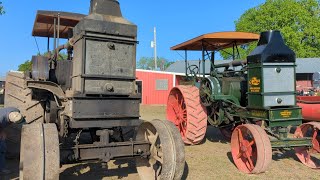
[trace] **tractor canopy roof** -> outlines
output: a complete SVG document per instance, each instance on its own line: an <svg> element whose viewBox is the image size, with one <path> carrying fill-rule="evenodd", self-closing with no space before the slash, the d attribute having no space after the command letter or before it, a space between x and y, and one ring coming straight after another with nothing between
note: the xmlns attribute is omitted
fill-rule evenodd
<svg viewBox="0 0 320 180"><path fill-rule="evenodd" d="M190 50L199 51L203 50L212 51L218 51L227 48L245 44L255 41L258 41L260 36L259 34L250 33L246 32L214 32L216 33L211 33L202 35L175 46L171 47L171 50Z"/></svg>
<svg viewBox="0 0 320 180"><path fill-rule="evenodd" d="M32 36L45 37L54 37L54 20L56 17L56 24L58 24L58 15L60 15L60 28L59 30L60 34L60 38L68 38L68 29L71 28L75 27L81 19L85 17L85 15L76 13L63 12L55 11L44 11L40 10L42 11L37 11L37 13L32 33Z"/></svg>

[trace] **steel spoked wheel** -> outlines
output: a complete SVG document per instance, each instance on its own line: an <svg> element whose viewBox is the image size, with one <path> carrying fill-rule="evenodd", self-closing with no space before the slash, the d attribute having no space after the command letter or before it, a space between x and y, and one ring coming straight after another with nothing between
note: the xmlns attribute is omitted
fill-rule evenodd
<svg viewBox="0 0 320 180"><path fill-rule="evenodd" d="M59 146L58 132L55 124L42 124L37 124L24 125L22 129L21 140L20 163L20 170L19 179L23 180L36 179L43 179L58 180L59 178L60 159Z"/></svg>
<svg viewBox="0 0 320 180"><path fill-rule="evenodd" d="M312 146L311 148L305 147L299 147L295 148L296 155L301 162L305 165L311 168L317 169L320 168L320 162L319 158L320 152L320 144L319 146L320 140L320 132L319 134L320 127L320 123L316 122L311 122L303 124L296 129L295 133L295 137L297 138L310 137L312 140Z"/></svg>
<svg viewBox="0 0 320 180"><path fill-rule="evenodd" d="M167 115L168 119L172 121L178 128L180 131L182 137L184 137L186 136L187 126L187 111L186 104L182 95L180 91L176 90L173 90L171 94L170 92L167 109Z"/></svg>
<svg viewBox="0 0 320 180"><path fill-rule="evenodd" d="M239 170L245 173L256 174L261 173L266 171L271 162L272 158L272 150L270 141L267 135L264 130L260 127L256 125L248 124L240 125L236 127L232 134L231 143L231 151L233 159L235 164Z"/></svg>
<svg viewBox="0 0 320 180"><path fill-rule="evenodd" d="M167 119L175 124L179 130L182 138L185 144L193 145L198 144L202 141L205 135L207 126L207 116L206 109L200 102L199 89L194 86L178 86L173 88L170 93L168 98L167 107Z"/></svg>
<svg viewBox="0 0 320 180"><path fill-rule="evenodd" d="M177 179L181 179L183 173L185 161L184 150L184 145L178 131L173 124L170 125L171 122L158 120L154 120L150 122L145 122L142 124L140 126L137 133L136 140L143 141L148 141L150 144L150 154L148 158L140 157L136 159L137 169L139 175L142 180L151 180L166 179L170 180Z"/></svg>
<svg viewBox="0 0 320 180"><path fill-rule="evenodd" d="M202 105L207 107L212 105L213 102L211 101L212 87L210 81L207 80L209 79L204 79L201 81L200 90L200 97Z"/></svg>

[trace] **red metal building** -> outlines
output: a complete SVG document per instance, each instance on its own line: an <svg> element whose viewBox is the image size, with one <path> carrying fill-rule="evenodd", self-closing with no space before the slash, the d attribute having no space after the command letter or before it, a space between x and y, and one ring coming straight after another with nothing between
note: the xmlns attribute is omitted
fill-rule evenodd
<svg viewBox="0 0 320 180"><path fill-rule="evenodd" d="M147 105L165 105L167 102L167 100L170 90L178 84L177 78L178 79L180 79L179 76L183 76L185 74L180 73L162 72L158 71L144 70L137 69L136 72L137 82L138 86L138 90L142 95L142 104Z"/></svg>

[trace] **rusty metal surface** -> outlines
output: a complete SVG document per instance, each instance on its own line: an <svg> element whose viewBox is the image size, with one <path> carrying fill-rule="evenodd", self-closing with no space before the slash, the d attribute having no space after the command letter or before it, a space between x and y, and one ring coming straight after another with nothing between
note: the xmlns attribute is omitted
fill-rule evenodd
<svg viewBox="0 0 320 180"><path fill-rule="evenodd" d="M103 0L92 0L90 4L90 14L96 13L99 14L112 15L110 16L122 17L121 8L120 10L119 2L114 0L107 0L109 1Z"/></svg>
<svg viewBox="0 0 320 180"><path fill-rule="evenodd" d="M50 92L57 96L60 99L65 99L66 97L64 92L60 86L52 82L48 81L33 81L29 80L28 82L27 80L27 86L28 88L32 88L41 90L45 90Z"/></svg>
<svg viewBox="0 0 320 180"><path fill-rule="evenodd" d="M118 127L122 127L137 126L141 124L141 120L140 120L136 118L135 119L131 119L113 120L93 120L93 119L77 121L78 120L71 120L69 124L70 128L76 128L74 129L81 128L107 128Z"/></svg>
<svg viewBox="0 0 320 180"><path fill-rule="evenodd" d="M77 119L106 119L104 120L111 119L123 119L138 118L140 117L139 113L139 109L140 99L112 98L92 98L90 99L73 99L73 105L72 103L73 113L72 118Z"/></svg>
<svg viewBox="0 0 320 180"><path fill-rule="evenodd" d="M57 61L57 66L55 72L55 77L57 81L57 82L62 88L64 90L71 88L71 82L72 70L72 66L73 62L69 60L63 60L61 61Z"/></svg>
<svg viewBox="0 0 320 180"><path fill-rule="evenodd" d="M45 80L43 81L49 80L49 67L48 58L47 58L43 56L33 56L32 59L32 78L36 80Z"/></svg>
<svg viewBox="0 0 320 180"><path fill-rule="evenodd" d="M58 15L59 12L60 16L60 31L59 29L60 34L60 38L68 38L68 29L71 28L75 27L81 19L85 17L85 15L76 13L63 12L57 11L43 11L41 10L37 12L37 13L32 33L32 36L47 37L54 37L54 30L53 26L54 22L54 18Z"/></svg>
<svg viewBox="0 0 320 180"><path fill-rule="evenodd" d="M78 146L79 150L79 156L80 156L79 160L90 160L99 159L99 158L104 160L107 161L111 160L115 158L128 157L143 156L147 156L149 152L149 148L150 146L149 142L143 141L145 142L141 142L135 141L134 142L112 143L109 144L105 146L80 145Z"/></svg>

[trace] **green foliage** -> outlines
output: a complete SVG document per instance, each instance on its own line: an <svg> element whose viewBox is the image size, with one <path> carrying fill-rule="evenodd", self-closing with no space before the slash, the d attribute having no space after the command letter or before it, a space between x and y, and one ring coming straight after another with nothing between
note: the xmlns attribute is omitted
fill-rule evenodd
<svg viewBox="0 0 320 180"><path fill-rule="evenodd" d="M57 60L67 60L68 56L66 53L62 52L60 52L58 56ZM41 56L45 56L48 57L49 52L48 54L48 52L45 53ZM40 55L42 54L37 54Z"/></svg>
<svg viewBox="0 0 320 180"><path fill-rule="evenodd" d="M154 58L152 57L141 57L139 61L137 63L137 68L141 69L150 70L154 70L155 68ZM157 67L160 68L161 71L163 71L170 66L173 62L171 62L164 58L160 57L158 57L157 60Z"/></svg>
<svg viewBox="0 0 320 180"><path fill-rule="evenodd" d="M0 2L0 15L3 15L5 13L4 8L2 4L2 2Z"/></svg>
<svg viewBox="0 0 320 180"><path fill-rule="evenodd" d="M22 65L21 63L18 67L18 71L24 71L22 72L31 71L32 67L32 62L29 60L25 61Z"/></svg>
<svg viewBox="0 0 320 180"><path fill-rule="evenodd" d="M236 31L240 31L258 33L269 30L280 30L286 42L286 44L296 52L297 57L303 58L312 57L320 57L320 8L319 1L315 0L267 0L264 4L257 6L246 11L235 23L236 27ZM241 59L244 59L255 47L256 43L239 48L240 50ZM221 52L221 54L224 59L230 58L229 54ZM233 52L229 48L227 52Z"/></svg>

